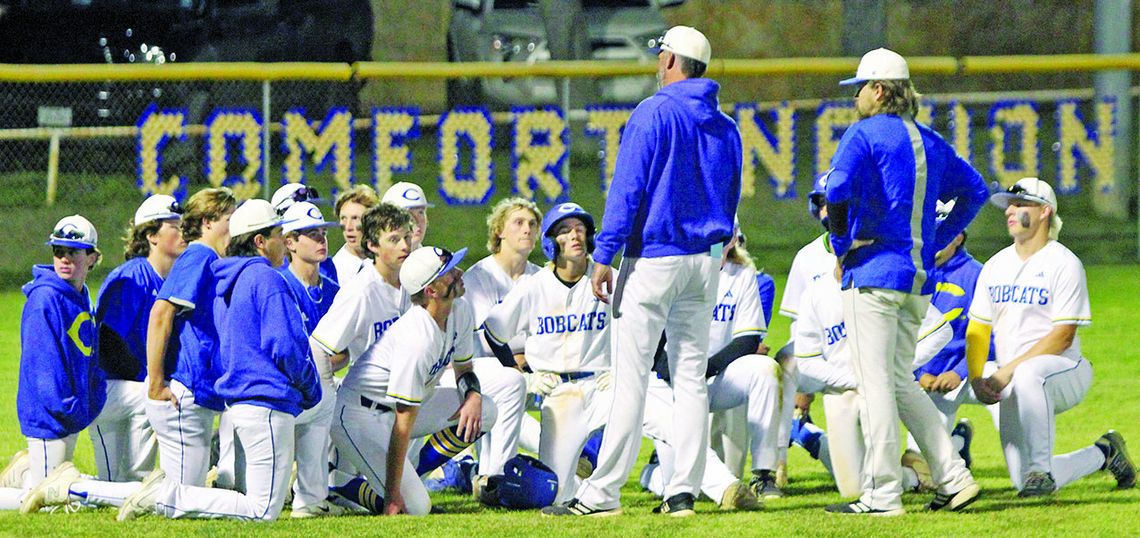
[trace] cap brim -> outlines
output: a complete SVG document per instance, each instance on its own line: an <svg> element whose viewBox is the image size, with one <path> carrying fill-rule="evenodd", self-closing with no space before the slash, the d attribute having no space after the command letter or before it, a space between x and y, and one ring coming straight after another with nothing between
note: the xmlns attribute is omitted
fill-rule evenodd
<svg viewBox="0 0 1140 538"><path fill-rule="evenodd" d="M283 232L287 233L304 230L319 228L339 227L339 224L334 222L323 222L321 223L317 223L292 227L283 225Z"/></svg>
<svg viewBox="0 0 1140 538"><path fill-rule="evenodd" d="M54 239L44 243L49 246L59 246L71 248L79 248L84 249L93 248L97 248L96 245L73 241L57 239Z"/></svg>
<svg viewBox="0 0 1140 538"><path fill-rule="evenodd" d="M862 78L856 77L846 79L842 80L839 83L840 86L845 86L858 84L868 81Z"/></svg>
<svg viewBox="0 0 1140 538"><path fill-rule="evenodd" d="M438 278L456 267L462 260L465 256L468 250L467 248L463 248L453 253L452 257L448 264L443 267L435 277Z"/></svg>
<svg viewBox="0 0 1140 538"><path fill-rule="evenodd" d="M998 192L990 196L990 203L999 208L1004 209L1008 207L1013 199L1020 200L1043 205L1051 205L1048 201L1038 197L1021 194L1017 194L1006 192Z"/></svg>

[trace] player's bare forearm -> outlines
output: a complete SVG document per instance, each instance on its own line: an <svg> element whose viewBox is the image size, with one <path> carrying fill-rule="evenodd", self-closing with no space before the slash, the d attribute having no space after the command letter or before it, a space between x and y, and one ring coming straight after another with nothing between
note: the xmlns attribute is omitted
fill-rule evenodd
<svg viewBox="0 0 1140 538"><path fill-rule="evenodd" d="M1006 365L1011 371L1023 362L1042 355L1059 355L1072 346L1077 330L1077 325L1057 325L1048 333L1034 344L1029 350Z"/></svg>
<svg viewBox="0 0 1140 538"><path fill-rule="evenodd" d="M349 363L348 351L343 351L328 357L333 373L346 367Z"/></svg>
<svg viewBox="0 0 1140 538"><path fill-rule="evenodd" d="M398 507L399 511L403 511L402 498L400 494L401 484L410 439L410 435L418 413L418 407L397 404L395 414L395 420L389 442L386 465L385 490L385 496L390 506Z"/></svg>
<svg viewBox="0 0 1140 538"><path fill-rule="evenodd" d="M982 376L985 364L988 358L990 337L992 332L992 326L975 320L970 320L966 332L966 356L969 380L977 379Z"/></svg>
<svg viewBox="0 0 1140 538"><path fill-rule="evenodd" d="M162 393L168 390L165 383L165 356L169 339L171 335L176 308L174 304L164 300L157 300L152 308L148 324L147 342L146 346L147 352L146 364L148 379L148 394L151 399L169 399L162 397Z"/></svg>

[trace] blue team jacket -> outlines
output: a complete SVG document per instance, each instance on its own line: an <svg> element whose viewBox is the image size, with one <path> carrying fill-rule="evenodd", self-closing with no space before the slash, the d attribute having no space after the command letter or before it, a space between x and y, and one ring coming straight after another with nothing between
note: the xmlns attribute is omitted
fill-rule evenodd
<svg viewBox="0 0 1140 538"><path fill-rule="evenodd" d="M609 264L624 245L626 257L663 257L707 252L713 244L726 242L731 236L741 187L742 153L740 135L734 120L720 111L717 97L719 85L710 79L699 78L679 81L668 85L636 107L624 129L618 153L614 177L608 193L601 229L597 236L593 257L598 263Z"/></svg>
<svg viewBox="0 0 1140 538"><path fill-rule="evenodd" d="M988 191L983 178L939 135L928 127L910 122L915 128L911 132L902 118L890 114L879 114L862 120L851 126L840 140L827 181L827 200L828 204L849 203L847 233L841 237L832 234L831 241L836 255L844 258L842 288L876 287L926 295L934 291L934 280L920 277L919 268L927 273L934 267L934 256L971 222L987 199ZM958 199L954 209L935 230L936 201ZM918 177L924 177L926 186L921 207L914 207L915 185ZM849 251L855 239L874 240L873 244ZM920 227L915 235L922 239L918 249L912 237L913 224ZM923 159L916 158L915 147L923 147Z"/></svg>
<svg viewBox="0 0 1140 538"><path fill-rule="evenodd" d="M233 257L216 260L213 267L217 279L214 311L220 338L220 358L221 374L215 386L217 394L229 405L241 403L269 408L295 416L317 404L321 397L320 381L310 354L307 334L302 324L299 307L284 278L262 257Z"/></svg>
<svg viewBox="0 0 1140 538"><path fill-rule="evenodd" d="M111 331L124 344L128 353L111 356L112 350L103 342L100 363L108 378L136 381L143 381L146 376L146 342L150 314L158 293L164 282L145 257L136 257L115 268L104 281L98 295L95 317L99 325L101 339ZM169 345L167 357L172 360L177 356L178 345Z"/></svg>
<svg viewBox="0 0 1140 538"><path fill-rule="evenodd" d="M982 264L975 260L963 246L945 263L933 270L930 278L937 284L931 303L948 318L953 332L953 339L926 364L914 372L916 381L923 374L939 375L953 369L964 381L967 377L967 363L965 359L965 334L968 323L968 312ZM994 357L993 343L991 338L989 357Z"/></svg>
<svg viewBox="0 0 1140 538"><path fill-rule="evenodd" d="M181 383L193 392L195 404L219 412L224 411L224 404L214 391L214 384L218 376L218 336L213 314L215 277L210 264L219 258L214 249L193 241L177 259L159 292L157 299L166 300L182 308L175 320L172 334L177 336L180 348L175 361L171 364L168 353L165 368L166 376Z"/></svg>
<svg viewBox="0 0 1140 538"><path fill-rule="evenodd" d="M78 292L56 274L51 265L38 265L33 268L33 280L21 288L27 299L21 318L21 350L17 406L18 418L23 436L44 439L59 439L82 431L99 415L105 402L106 386L102 371L98 368L96 328L87 288Z"/></svg>

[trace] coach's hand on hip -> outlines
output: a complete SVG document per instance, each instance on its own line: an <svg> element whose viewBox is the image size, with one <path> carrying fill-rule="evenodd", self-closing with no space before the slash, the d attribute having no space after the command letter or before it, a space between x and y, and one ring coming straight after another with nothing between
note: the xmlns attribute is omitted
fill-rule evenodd
<svg viewBox="0 0 1140 538"><path fill-rule="evenodd" d="M150 400L161 401L170 401L177 411L180 407L177 397L173 394L168 385L162 384L157 386L151 383L148 387L148 397Z"/></svg>
<svg viewBox="0 0 1140 538"><path fill-rule="evenodd" d="M613 270L609 265L596 262L592 277L593 294L604 303L609 304L609 298L613 291Z"/></svg>

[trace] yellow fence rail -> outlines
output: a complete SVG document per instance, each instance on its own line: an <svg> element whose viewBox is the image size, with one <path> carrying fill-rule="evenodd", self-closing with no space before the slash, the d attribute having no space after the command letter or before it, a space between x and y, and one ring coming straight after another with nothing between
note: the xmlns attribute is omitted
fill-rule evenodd
<svg viewBox="0 0 1140 538"><path fill-rule="evenodd" d="M599 77L651 74L657 70L655 64L635 62L552 61L531 64L491 62L362 62L351 64L319 63L181 63L158 65L145 64L35 65L0 64L0 82L55 82L203 80L256 81L298 80L343 81L388 78L439 79L466 77ZM911 73L937 75L967 75L1069 71L1140 70L1140 53L1121 54L1016 55L1004 56L924 57L907 58ZM709 66L709 74L717 76L835 75L853 72L858 63L858 58L803 57L768 59L714 59Z"/></svg>

